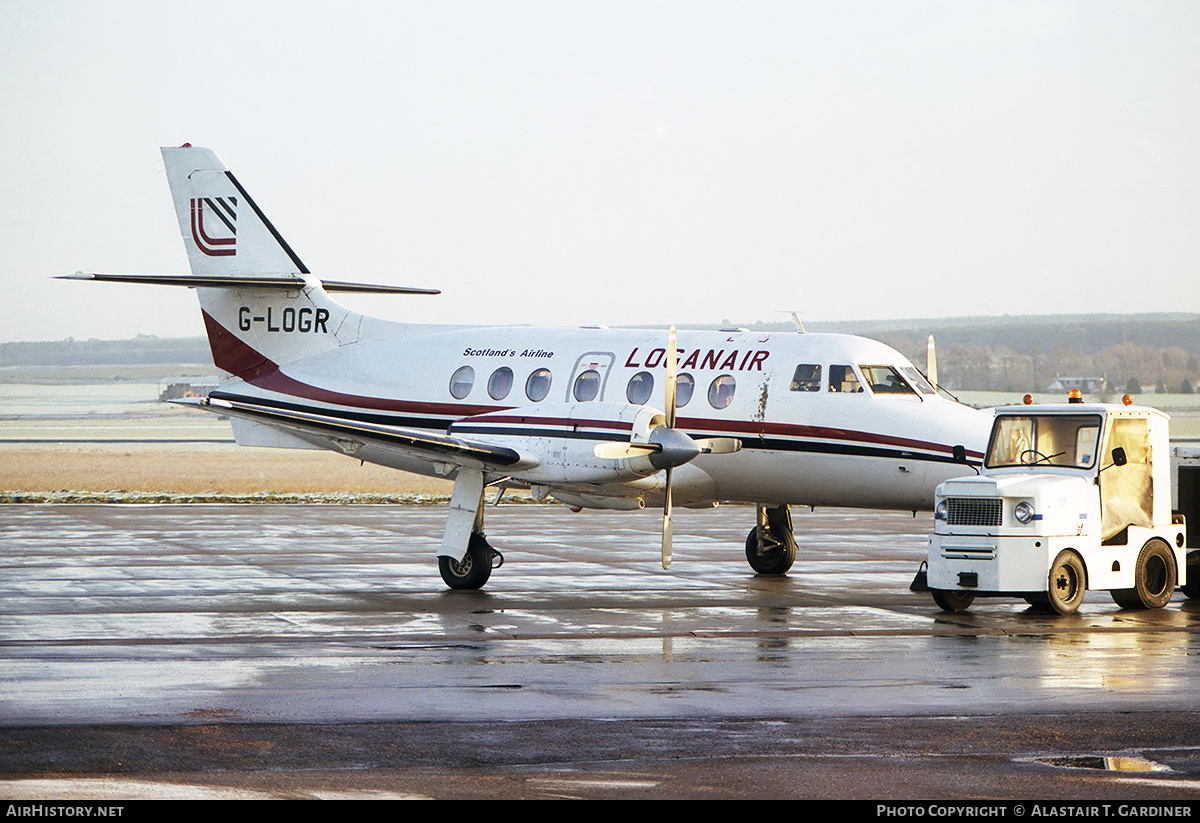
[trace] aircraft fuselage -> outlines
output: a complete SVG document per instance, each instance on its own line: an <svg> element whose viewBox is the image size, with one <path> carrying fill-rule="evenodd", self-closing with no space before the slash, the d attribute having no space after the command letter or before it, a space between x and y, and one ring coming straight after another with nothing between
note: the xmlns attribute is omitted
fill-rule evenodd
<svg viewBox="0 0 1200 823"><path fill-rule="evenodd" d="M676 344L680 379L677 427L694 437L739 438L743 449L735 454L702 455L677 471L675 493L679 505L707 506L719 501L758 502L930 510L937 483L972 471L951 456L954 445L964 446L969 460L978 461L985 443L991 416L913 386L914 381L872 388L866 368L899 374L913 367L897 352L884 344L851 335L735 331L682 331ZM653 330L502 327L448 328L399 326L398 336L341 346L223 386L217 396L247 396L374 422L474 436L521 446L541 457L540 465L510 475L535 485L570 486L569 502L637 500L649 506L658 503L661 484L653 479L605 478L612 465L581 448L572 461L570 445L630 439L630 427L607 420L614 405L664 407L665 333ZM368 453L354 456L422 474L440 473L427 459ZM547 472L547 449L559 449L574 481ZM596 463L598 473L589 481L578 480L587 463ZM506 421L475 418L507 411Z"/></svg>

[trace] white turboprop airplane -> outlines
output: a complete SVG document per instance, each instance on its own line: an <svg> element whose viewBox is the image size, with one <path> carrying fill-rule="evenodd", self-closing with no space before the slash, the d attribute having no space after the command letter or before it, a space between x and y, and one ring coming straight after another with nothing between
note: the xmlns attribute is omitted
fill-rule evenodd
<svg viewBox="0 0 1200 823"><path fill-rule="evenodd" d="M214 152L189 145L161 149L193 275L82 274L67 278L187 286L197 290L215 364L228 376L206 399L179 401L231 417L239 445L330 449L363 461L455 481L438 560L442 578L452 588L480 588L504 559L485 539L483 493L486 486L529 488L536 499L552 497L575 508L664 508L662 567L670 566L671 506L709 508L721 501L757 503L757 521L746 541L747 560L757 573L782 574L792 566L796 548L788 505L930 510L935 486L980 462L992 417L942 397L905 357L880 342L848 335L720 330L677 333L600 328L458 327L400 323L362 316L332 300L330 291L432 295L437 291L319 280L308 269Z"/></svg>

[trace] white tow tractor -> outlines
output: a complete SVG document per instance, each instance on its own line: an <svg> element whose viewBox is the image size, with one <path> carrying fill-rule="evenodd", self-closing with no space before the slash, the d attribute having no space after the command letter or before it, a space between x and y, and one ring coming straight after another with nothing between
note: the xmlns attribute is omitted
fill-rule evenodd
<svg viewBox="0 0 1200 823"><path fill-rule="evenodd" d="M1124 405L1071 403L998 407L980 475L946 480L935 491L935 528L928 550L927 586L940 609L953 612L966 610L976 597L1021 597L1037 608L1068 615L1078 609L1086 590L1109 590L1116 604L1129 609L1161 608L1169 602L1178 586L1190 598L1200 597L1200 551L1187 548L1198 545L1196 529L1200 527L1200 448L1169 445L1168 417L1158 410L1131 405L1127 395ZM1174 499L1168 491L1175 480Z"/></svg>

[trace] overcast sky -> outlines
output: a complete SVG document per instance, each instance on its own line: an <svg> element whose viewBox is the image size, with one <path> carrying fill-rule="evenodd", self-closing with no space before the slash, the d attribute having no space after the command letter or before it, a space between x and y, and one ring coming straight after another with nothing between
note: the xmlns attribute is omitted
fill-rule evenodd
<svg viewBox="0 0 1200 823"><path fill-rule="evenodd" d="M873 2L347 2L89 2L0 0L0 341L203 333L190 290L53 281L50 276L77 271L172 273L188 271L157 147L186 142L214 148L317 276L441 288L441 297L347 297L357 309L400 319L491 324L623 324L779 321L796 309L813 330L824 320L1079 312L1200 311L1200 3L1096 0Z"/></svg>

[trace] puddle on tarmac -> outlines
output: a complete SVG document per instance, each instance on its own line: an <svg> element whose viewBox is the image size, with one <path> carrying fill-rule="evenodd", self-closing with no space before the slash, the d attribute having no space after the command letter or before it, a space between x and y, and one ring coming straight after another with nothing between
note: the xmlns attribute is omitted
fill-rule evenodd
<svg viewBox="0 0 1200 823"><path fill-rule="evenodd" d="M1065 755L1059 756L1032 758L1032 762L1064 768L1075 768L1125 772L1155 772L1170 771L1169 767L1142 758L1125 756L1079 755Z"/></svg>

